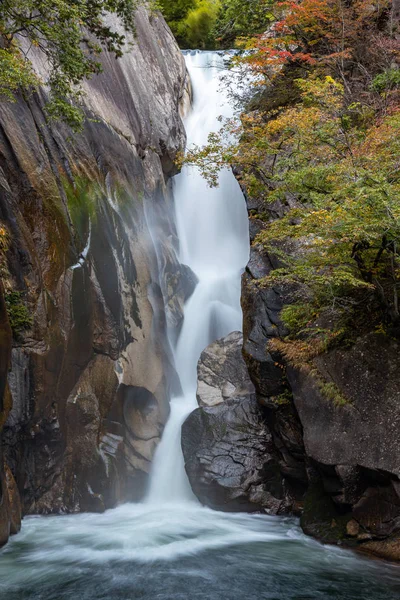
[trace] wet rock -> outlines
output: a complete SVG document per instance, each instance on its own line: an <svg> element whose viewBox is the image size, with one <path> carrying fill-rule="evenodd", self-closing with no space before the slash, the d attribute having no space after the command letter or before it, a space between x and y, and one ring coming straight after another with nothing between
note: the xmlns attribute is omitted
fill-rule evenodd
<svg viewBox="0 0 400 600"><path fill-rule="evenodd" d="M400 366L398 342L384 335L371 334L359 339L351 349L344 350L339 348L319 357L315 361L319 373L327 381L332 381L343 394L343 402L339 404L329 400L313 374L288 369L295 404L302 423L305 446L307 454L318 462L334 465L356 465L370 469L386 471L399 476L400 441L397 433L400 426Z"/></svg>
<svg viewBox="0 0 400 600"><path fill-rule="evenodd" d="M235 332L211 344L202 354L198 364L199 377L197 395L200 407L190 414L182 428L182 445L186 471L194 493L205 505L226 511L244 510L248 511L265 510L270 513L285 512L287 501L272 438L265 421L265 409L258 404L242 354L242 333Z"/></svg>
<svg viewBox="0 0 400 600"><path fill-rule="evenodd" d="M268 351L268 344L270 340L285 334L285 329L280 320L280 314L283 304L282 290L257 285L257 281L270 273L279 263L275 257L268 255L260 245L252 244L250 258L246 271L242 277L243 340L243 354L250 377L255 387L258 402L264 407L266 420L278 458L282 480L297 512L308 485L308 479L305 466L305 456L301 424L295 407L286 373L286 368L281 357ZM256 220L251 220L252 225L250 233L253 238L264 224Z"/></svg>
<svg viewBox="0 0 400 600"><path fill-rule="evenodd" d="M254 395L250 394L246 397L233 397L213 407L198 408L187 418L182 428L182 446L185 462L185 466L193 491L202 503L213 508L228 511L255 511L263 509L275 514L281 509L283 495L278 465L273 454L273 448L270 435L266 427L264 417Z"/></svg>
<svg viewBox="0 0 400 600"><path fill-rule="evenodd" d="M343 349L338 348L315 359L316 371L311 372L288 369L288 376L293 392L294 401L302 424L305 449L308 459L312 461L320 479L324 490L332 500L338 515L345 515L350 522L355 519L360 526L360 534L356 537L361 549L371 540L397 539L400 520L399 492L400 488L398 462L399 451L397 431L399 423L398 399L399 395L399 367L397 341L379 334L370 334L359 339L351 348ZM332 381L341 395L341 402L335 402L326 396L321 381ZM391 547L394 553L392 558L396 559L396 542L380 545L375 541L368 545L368 552L376 548L388 558ZM309 514L308 523L313 522L310 533L314 533L327 522ZM332 542L340 539L339 534Z"/></svg>
<svg viewBox="0 0 400 600"><path fill-rule="evenodd" d="M191 269L186 265L176 263L176 254L175 259L167 260L164 271L163 290L165 301L166 315L167 325L178 335L183 321L184 309L184 304L191 296L198 282L198 278ZM164 246L163 250L164 258L168 258L168 254Z"/></svg>
<svg viewBox="0 0 400 600"><path fill-rule="evenodd" d="M371 554L380 558L392 561L400 561L400 536L396 535L389 538L385 540L371 541L367 541L361 544L360 547L361 551L366 553Z"/></svg>
<svg viewBox="0 0 400 600"><path fill-rule="evenodd" d="M360 530L360 526L358 522L354 519L352 519L347 523L346 528L346 532L349 537L357 537L359 534Z"/></svg>
<svg viewBox="0 0 400 600"><path fill-rule="evenodd" d="M8 541L9 536L16 533L20 530L21 522L21 508L19 492L10 469L4 458L2 448L2 444L0 444L0 547ZM7 380L7 374L10 362L11 354L11 329L8 321L4 298L3 284L0 279L0 442L2 442L2 430L10 411L12 403L12 399Z"/></svg>
<svg viewBox="0 0 400 600"><path fill-rule="evenodd" d="M242 356L243 336L241 332L233 332L229 336L210 345L202 353L198 365L198 376L197 399L199 406L213 406L233 397L244 396L254 393L254 387L250 379L246 365Z"/></svg>

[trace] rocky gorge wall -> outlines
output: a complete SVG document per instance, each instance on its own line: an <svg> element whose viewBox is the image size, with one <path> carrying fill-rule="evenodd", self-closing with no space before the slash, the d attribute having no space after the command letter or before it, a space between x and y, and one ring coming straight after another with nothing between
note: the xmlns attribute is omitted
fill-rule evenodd
<svg viewBox="0 0 400 600"><path fill-rule="evenodd" d="M193 490L203 503L222 510L264 511L270 514L295 514L300 516L303 530L323 542L344 545L391 560L400 560L400 484L399 475L400 357L398 340L384 334L372 332L360 335L352 345L334 347L319 354L306 364L295 364L279 352L273 340L283 340L288 333L280 318L281 308L290 301L284 288L259 285L259 281L279 266L279 260L254 241L256 234L267 224L251 215L266 211L256 200L247 198L250 220L251 254L242 282L243 334L235 333L209 346L202 354L198 367L198 409L187 418L182 431L182 444L186 468ZM274 219L283 214L283 206L271 206L270 218Z"/></svg>
<svg viewBox="0 0 400 600"><path fill-rule="evenodd" d="M378 332L360 334L353 344L345 346L338 345L319 354L303 365L294 363L278 351L273 339L282 339L288 334L278 315L288 299L286 289L257 286L257 281L279 266L279 261L257 244L252 244L250 261L242 280L242 303L244 314L244 341L243 352L259 403L265 407L268 427L273 437L284 485L289 495L300 502L301 523L304 531L325 542L342 544L386 558L400 561L399 520L400 515L399 446L397 433L400 413L399 347L396 339ZM265 223L251 218L252 240ZM258 207L249 202L250 211ZM276 211L271 217L280 218Z"/></svg>
<svg viewBox="0 0 400 600"><path fill-rule="evenodd" d="M2 286L0 302L0 398L0 426L2 430L0 516L0 544L19 529L20 514L54 512L101 511L123 500L140 498L144 492L149 465L168 414L167 378L174 381L166 333L167 327L179 327L183 304L194 283L190 271L179 265L176 256L176 237L171 215L170 177L174 174L174 158L186 141L180 114L188 99L189 85L183 57L162 17L139 9L136 20L136 36L129 51L119 61L105 51L102 56L103 73L85 84L85 108L88 117L82 134L74 135L60 123L47 123L43 111L46 91L0 104L0 224L7 243L1 255ZM31 54L32 63L39 75L46 68L39 54ZM10 323L15 331L12 342Z"/></svg>

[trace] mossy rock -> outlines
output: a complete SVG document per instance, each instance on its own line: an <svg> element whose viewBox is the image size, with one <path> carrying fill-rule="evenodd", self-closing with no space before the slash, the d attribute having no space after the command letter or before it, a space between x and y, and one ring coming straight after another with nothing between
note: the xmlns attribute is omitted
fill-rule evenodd
<svg viewBox="0 0 400 600"><path fill-rule="evenodd" d="M24 300L23 293L18 291L12 291L5 294L5 303L7 311L9 323L11 327L14 337L17 338L21 336L23 332L31 327L33 323L33 320L29 310Z"/></svg>
<svg viewBox="0 0 400 600"><path fill-rule="evenodd" d="M357 545L356 541L346 538L347 530L347 524L352 518L352 513L340 514L330 496L325 492L322 482L318 481L310 484L304 499L304 509L300 521L301 526L304 532L324 543L331 544L343 543L345 541L346 545Z"/></svg>

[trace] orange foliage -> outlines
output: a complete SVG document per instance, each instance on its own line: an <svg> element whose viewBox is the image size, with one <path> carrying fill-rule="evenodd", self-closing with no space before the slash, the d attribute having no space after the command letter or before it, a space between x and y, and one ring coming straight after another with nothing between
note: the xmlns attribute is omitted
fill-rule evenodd
<svg viewBox="0 0 400 600"><path fill-rule="evenodd" d="M279 18L267 33L243 41L242 46L251 51L249 55L241 59L248 64L254 73L269 77L280 71L281 67L294 61L307 67L315 65L330 66L344 76L344 71L350 64L357 65L361 63L365 65L368 61L362 59L367 53L378 62L382 62L382 57L377 55L385 54L385 64L379 66L381 70L389 65L391 58L399 52L400 47L398 42L387 43L387 35L380 36L378 24L391 7L391 0L382 0L378 2L359 0L348 2L344 0L288 0L277 4Z"/></svg>

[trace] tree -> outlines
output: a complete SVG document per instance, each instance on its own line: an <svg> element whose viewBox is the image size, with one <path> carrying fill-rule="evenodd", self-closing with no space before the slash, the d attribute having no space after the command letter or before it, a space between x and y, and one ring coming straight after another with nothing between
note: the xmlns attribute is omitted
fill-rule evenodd
<svg viewBox="0 0 400 600"><path fill-rule="evenodd" d="M185 35L189 47L196 48L211 48L215 46L214 30L219 8L219 0L198 0L195 8L190 11L187 16L184 23Z"/></svg>
<svg viewBox="0 0 400 600"><path fill-rule="evenodd" d="M181 47L186 48L213 48L215 45L214 29L220 4L220 0L179 0L175 2L174 0L160 0L159 4L167 22Z"/></svg>
<svg viewBox="0 0 400 600"><path fill-rule="evenodd" d="M251 35L264 31L272 19L270 11L276 0L159 0L160 7L168 23L181 46L195 48L214 47L231 48L235 46L236 39L240 36Z"/></svg>
<svg viewBox="0 0 400 600"><path fill-rule="evenodd" d="M279 3L271 30L243 42L247 52L236 57L234 61L250 70L255 88L255 101L245 107L239 118L226 122L219 133L211 135L206 147L190 149L186 160L199 166L211 185L216 185L219 169L235 164L246 192L264 202L264 209L256 216L266 222L256 241L280 258L281 267L271 273L263 284L286 287L289 301L282 314L293 334L303 338L319 329L318 322L329 322L334 334L347 322L354 329L356 314L364 326L382 324L398 332L400 327L399 293L400 285L400 162L399 42L395 36L390 2L363 3L356 0L305 0ZM278 205L285 215L277 218L273 208ZM289 88L292 93L281 96L281 88Z"/></svg>
<svg viewBox="0 0 400 600"><path fill-rule="evenodd" d="M276 0L223 0L221 4L215 30L215 34L218 41L223 47L234 47L237 37L244 36L253 36L256 34L264 32L273 19L272 9Z"/></svg>
<svg viewBox="0 0 400 600"><path fill-rule="evenodd" d="M102 71L98 57L104 47L117 57L121 56L126 43L125 35L118 32L107 24L106 14L115 14L120 18L127 31L134 32L134 12L141 0L2 0L0 7L0 94L11 100L19 89L33 89L43 82L49 89L49 100L45 108L49 118L63 119L75 130L81 129L85 116L79 105L82 98L81 82ZM32 69L29 59L29 50L33 47L38 47L44 54L48 63L48 77L46 81L40 82Z"/></svg>
<svg viewBox="0 0 400 600"><path fill-rule="evenodd" d="M184 20L191 9L192 10L196 5L196 0L159 0L159 5L162 12L166 20L169 24L173 23L177 24L177 22Z"/></svg>

